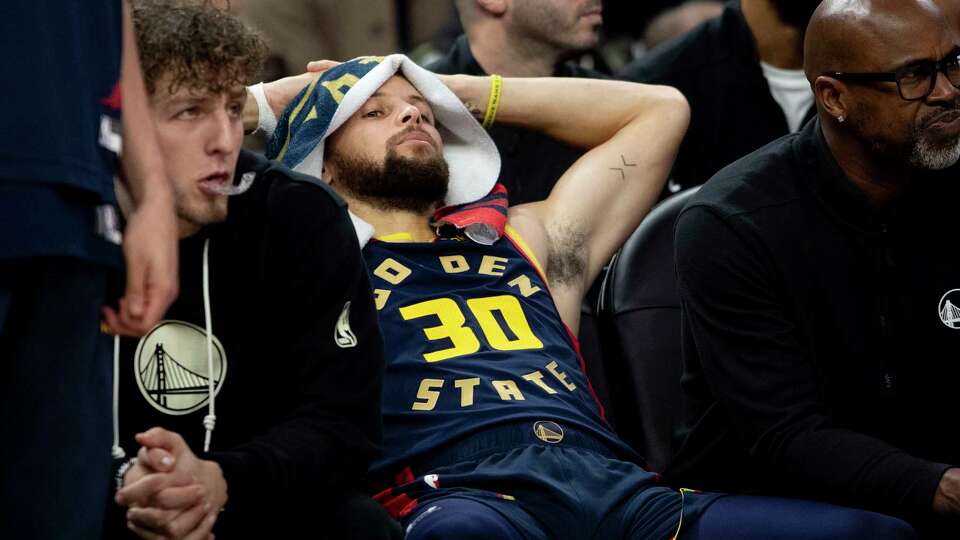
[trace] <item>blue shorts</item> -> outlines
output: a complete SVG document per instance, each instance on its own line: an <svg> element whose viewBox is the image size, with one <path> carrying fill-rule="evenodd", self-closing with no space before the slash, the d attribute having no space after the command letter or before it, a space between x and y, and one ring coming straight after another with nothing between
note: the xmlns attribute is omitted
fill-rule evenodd
<svg viewBox="0 0 960 540"><path fill-rule="evenodd" d="M726 495L670 489L659 484L658 475L646 471L636 464L618 459L614 453L593 437L552 422L539 423L529 422L496 427L470 436L408 468L403 483L376 496L407 530L407 540L488 540L609 540L613 539L672 540L915 540L915 533L908 524L890 516L813 501L766 497ZM535 431L535 424L551 425L545 441Z"/></svg>
<svg viewBox="0 0 960 540"><path fill-rule="evenodd" d="M111 340L101 334L99 322L106 289L107 269L78 259L37 257L28 259L0 259L0 424L8 434L7 443L0 446L0 538L25 538L94 540L101 537L102 520L108 499L111 464Z"/></svg>
<svg viewBox="0 0 960 540"><path fill-rule="evenodd" d="M547 422L550 433L563 435L551 443L537 436L534 422L504 425L475 434L411 467L408 481L381 494L377 498L404 524L409 540L445 537L523 539L568 538L632 538L667 539L675 537L682 523L694 521L720 495L683 493L660 485L658 475L646 471L636 464L618 459L612 451L592 437L568 426Z"/></svg>

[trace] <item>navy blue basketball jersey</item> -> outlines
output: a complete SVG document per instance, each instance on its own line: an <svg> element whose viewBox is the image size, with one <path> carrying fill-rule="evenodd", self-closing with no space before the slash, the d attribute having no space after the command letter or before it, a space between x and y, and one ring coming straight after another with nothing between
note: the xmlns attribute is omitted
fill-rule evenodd
<svg viewBox="0 0 960 540"><path fill-rule="evenodd" d="M0 85L4 90L4 128L0 134L0 258L70 257L116 268L121 263L120 236L113 182L122 145L120 75L122 56L122 0L3 0L0 4L0 48L4 53L4 66L0 73Z"/></svg>
<svg viewBox="0 0 960 540"><path fill-rule="evenodd" d="M386 474L431 450L476 431L502 423L529 420L552 420L567 423L594 434L615 449L626 448L609 429L586 377L576 342L560 317L539 266L515 230L507 226L507 234L490 247L458 239L439 239L429 244L372 240L364 249L385 342L387 369L384 388L384 456L372 469Z"/></svg>
<svg viewBox="0 0 960 540"><path fill-rule="evenodd" d="M100 202L114 203L113 177L120 148L120 101L119 85L122 51L122 2L118 0L5 0L0 7L0 39L5 61L0 80L3 84L5 107L3 132L0 136L0 181L26 182L72 188L87 193Z"/></svg>

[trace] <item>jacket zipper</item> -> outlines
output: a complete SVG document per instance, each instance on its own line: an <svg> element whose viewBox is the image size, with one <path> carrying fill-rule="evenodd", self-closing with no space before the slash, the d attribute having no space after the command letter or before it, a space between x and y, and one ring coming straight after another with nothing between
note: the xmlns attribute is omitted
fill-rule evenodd
<svg viewBox="0 0 960 540"><path fill-rule="evenodd" d="M889 392L894 390L895 384L895 379L891 372L890 357L891 333L889 327L889 320L887 315L890 308L891 300L887 293L883 299L883 304L880 310L879 317L879 322L883 344L883 379L882 383L885 390ZM891 281L894 266L895 266L889 243L889 230L886 222L881 225L881 248L883 253L884 271L884 281L887 282ZM887 287L888 283L884 283L883 290L888 291L893 289Z"/></svg>

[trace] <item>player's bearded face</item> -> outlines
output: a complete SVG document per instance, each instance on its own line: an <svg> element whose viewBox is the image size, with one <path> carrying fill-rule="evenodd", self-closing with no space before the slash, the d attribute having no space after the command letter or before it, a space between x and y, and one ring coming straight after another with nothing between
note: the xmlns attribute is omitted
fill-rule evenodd
<svg viewBox="0 0 960 540"><path fill-rule="evenodd" d="M390 149L381 165L367 158L353 158L341 155L335 152L331 159L336 171L337 180L343 188L356 198L384 209L406 210L418 213L424 213L440 205L446 196L449 178L448 166L442 155L437 152L426 157L402 157L394 149Z"/></svg>

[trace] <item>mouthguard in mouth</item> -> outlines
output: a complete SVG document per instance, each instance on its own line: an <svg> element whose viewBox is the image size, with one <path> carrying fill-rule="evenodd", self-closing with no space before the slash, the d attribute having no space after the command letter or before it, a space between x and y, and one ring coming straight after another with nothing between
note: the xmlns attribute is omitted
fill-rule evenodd
<svg viewBox="0 0 960 540"><path fill-rule="evenodd" d="M243 174L238 184L229 183L215 184L208 185L207 189L209 189L223 195L232 196L241 194L247 191L252 185L256 177L256 173L251 171Z"/></svg>

